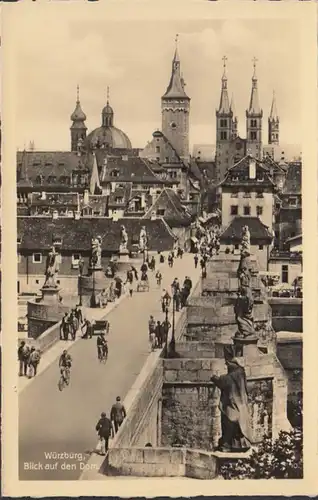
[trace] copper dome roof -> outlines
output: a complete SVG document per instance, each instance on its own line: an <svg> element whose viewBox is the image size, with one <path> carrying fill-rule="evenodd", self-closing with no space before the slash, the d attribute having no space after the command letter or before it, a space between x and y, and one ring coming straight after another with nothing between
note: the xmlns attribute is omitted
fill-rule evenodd
<svg viewBox="0 0 318 500"><path fill-rule="evenodd" d="M104 146L109 147L115 149L132 149L131 143L127 135L121 130L113 126L109 126L105 127L101 127L97 128L88 134L87 139L87 143L91 146L95 146L98 142L99 146Z"/></svg>

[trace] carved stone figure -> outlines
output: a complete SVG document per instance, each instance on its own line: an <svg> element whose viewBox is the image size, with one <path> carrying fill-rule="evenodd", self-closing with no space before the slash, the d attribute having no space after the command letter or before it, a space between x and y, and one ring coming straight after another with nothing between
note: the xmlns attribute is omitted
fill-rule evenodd
<svg viewBox="0 0 318 500"><path fill-rule="evenodd" d="M239 290L237 299L234 307L235 317L238 329L235 335L236 338L245 338L250 337L256 335L253 318L253 309L254 301L251 289L248 287L241 287Z"/></svg>
<svg viewBox="0 0 318 500"><path fill-rule="evenodd" d="M222 452L245 452L251 447L251 431L249 414L246 375L244 369L235 358L225 360L227 367L228 373L220 376L212 375L211 380L221 391L219 408L221 412L221 421L222 435L219 441L218 450Z"/></svg>
<svg viewBox="0 0 318 500"><path fill-rule="evenodd" d="M145 226L142 226L141 231L140 229L139 242L139 248L140 252L142 252L146 250L147 246L147 240L148 240Z"/></svg>
<svg viewBox="0 0 318 500"><path fill-rule="evenodd" d="M244 226L242 229L242 233L241 250L241 255L246 255L246 256L250 255L250 234L248 226Z"/></svg>
<svg viewBox="0 0 318 500"><path fill-rule="evenodd" d="M101 268L101 256L102 252L101 247L102 241L100 236L96 237L98 238L93 238L92 241L91 255L90 266L92 268Z"/></svg>
<svg viewBox="0 0 318 500"><path fill-rule="evenodd" d="M55 275L59 272L59 268L57 260L58 253L56 251L54 246L52 246L52 248L48 255L46 261L45 280L44 287L49 288L47 287L52 287L56 288L57 286L55 282Z"/></svg>
<svg viewBox="0 0 318 500"><path fill-rule="evenodd" d="M126 229L124 225L121 225L120 236L120 243L119 250L120 252L124 252L127 251L128 239L128 235Z"/></svg>

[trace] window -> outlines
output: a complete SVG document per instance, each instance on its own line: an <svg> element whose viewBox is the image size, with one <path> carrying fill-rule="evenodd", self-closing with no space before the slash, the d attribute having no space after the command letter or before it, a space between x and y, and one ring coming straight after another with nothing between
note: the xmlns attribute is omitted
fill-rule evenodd
<svg viewBox="0 0 318 500"><path fill-rule="evenodd" d="M40 253L34 253L33 256L33 263L42 263L42 254Z"/></svg>
<svg viewBox="0 0 318 500"><path fill-rule="evenodd" d="M245 191L247 192L244 192L243 198L251 198L251 193L249 191Z"/></svg>
<svg viewBox="0 0 318 500"><path fill-rule="evenodd" d="M157 212L156 212L158 216L164 216L165 212L165 209L157 209Z"/></svg>
<svg viewBox="0 0 318 500"><path fill-rule="evenodd" d="M119 175L119 171L117 170L112 170L110 174L111 177L118 177Z"/></svg>
<svg viewBox="0 0 318 500"><path fill-rule="evenodd" d="M227 119L221 119L220 122L220 126L223 127L227 127Z"/></svg>
<svg viewBox="0 0 318 500"><path fill-rule="evenodd" d="M244 206L244 213L243 211L244 215L250 215L250 206Z"/></svg>
<svg viewBox="0 0 318 500"><path fill-rule="evenodd" d="M169 157L165 157L165 162L168 163L169 163Z"/></svg>
<svg viewBox="0 0 318 500"><path fill-rule="evenodd" d="M235 244L234 248L236 249L234 250L238 250L239 248L239 244Z"/></svg>
<svg viewBox="0 0 318 500"><path fill-rule="evenodd" d="M256 140L257 138L257 133L255 131L251 131L250 134L250 139L252 140Z"/></svg>
<svg viewBox="0 0 318 500"><path fill-rule="evenodd" d="M20 263L21 263L21 254L17 254L17 262Z"/></svg>
<svg viewBox="0 0 318 500"><path fill-rule="evenodd" d="M257 192L256 194L256 198L264 198L264 196L262 192Z"/></svg>
<svg viewBox="0 0 318 500"><path fill-rule="evenodd" d="M227 132L225 131L221 131L220 135L220 139L223 140L227 140Z"/></svg>
<svg viewBox="0 0 318 500"><path fill-rule="evenodd" d="M297 199L294 197L289 199L290 206L294 206L294 208L297 204Z"/></svg>
<svg viewBox="0 0 318 500"><path fill-rule="evenodd" d="M60 284L60 280L57 280L56 283L59 284Z"/></svg>
<svg viewBox="0 0 318 500"><path fill-rule="evenodd" d="M288 283L288 265L282 265L282 271L281 275L282 279L282 283Z"/></svg>
<svg viewBox="0 0 318 500"><path fill-rule="evenodd" d="M251 126L252 128L256 128L257 126L257 120L255 119L251 119Z"/></svg>
<svg viewBox="0 0 318 500"><path fill-rule="evenodd" d="M231 194L231 198L238 198L238 196L239 192L237 191L233 191Z"/></svg>
<svg viewBox="0 0 318 500"><path fill-rule="evenodd" d="M116 197L115 200L116 203L121 203L119 204L123 203L124 200L123 197Z"/></svg>
<svg viewBox="0 0 318 500"><path fill-rule="evenodd" d="M81 255L78 253L74 253L72 256L72 267L73 269L77 269L79 266L79 262L81 258Z"/></svg>
<svg viewBox="0 0 318 500"><path fill-rule="evenodd" d="M256 207L256 212L257 216L261 216L263 213L263 207L259 206Z"/></svg>
<svg viewBox="0 0 318 500"><path fill-rule="evenodd" d="M232 205L231 208L231 215L238 215L238 206L236 205Z"/></svg>
<svg viewBox="0 0 318 500"><path fill-rule="evenodd" d="M160 146L156 146L156 153L159 153L160 151Z"/></svg>
<svg viewBox="0 0 318 500"><path fill-rule="evenodd" d="M171 126L172 129L176 129L177 126L175 122L172 122L170 126Z"/></svg>
<svg viewBox="0 0 318 500"><path fill-rule="evenodd" d="M263 245L259 245L259 250L263 250L264 246L263 248Z"/></svg>

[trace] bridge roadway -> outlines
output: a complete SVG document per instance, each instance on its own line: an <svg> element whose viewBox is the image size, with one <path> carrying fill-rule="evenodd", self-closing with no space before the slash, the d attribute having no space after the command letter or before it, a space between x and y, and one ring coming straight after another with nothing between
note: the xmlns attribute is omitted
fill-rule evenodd
<svg viewBox="0 0 318 500"><path fill-rule="evenodd" d="M57 385L59 375L58 358L32 381L19 395L19 480L77 480L82 472L81 468L88 460L97 440L95 426L101 412L105 411L109 415L110 409L117 395L124 398L141 370L149 353L148 332L148 321L150 313L157 319L163 320L164 316L161 311L160 302L161 290L157 286L152 276L150 292L134 293L132 298L126 297L107 317L111 325L111 331L109 337L109 357L106 364L99 363L97 359L96 338L86 340L82 339L72 345L69 350L73 359L73 363L70 386L59 392ZM166 263L160 266L163 276L163 288L168 288L176 276L182 284L185 275L189 275L195 284L199 275L199 270L194 270L193 255L185 254L182 259L175 259L174 267L170 269ZM54 453L84 454L77 458L56 458L52 454L50 459L46 454Z"/></svg>

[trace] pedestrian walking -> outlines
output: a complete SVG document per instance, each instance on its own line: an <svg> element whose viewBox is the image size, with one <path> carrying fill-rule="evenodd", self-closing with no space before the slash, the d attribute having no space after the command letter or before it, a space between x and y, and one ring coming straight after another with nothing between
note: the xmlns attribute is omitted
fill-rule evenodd
<svg viewBox="0 0 318 500"><path fill-rule="evenodd" d="M155 329L156 325L154 318L151 314L148 322L148 326L149 336L151 333L155 333Z"/></svg>
<svg viewBox="0 0 318 500"><path fill-rule="evenodd" d="M161 348L162 348L163 338L162 333L162 329L161 322L159 321L157 321L155 332L156 338L156 347Z"/></svg>
<svg viewBox="0 0 318 500"><path fill-rule="evenodd" d="M174 259L172 255L172 253L170 253L168 257L168 264L171 269L173 266Z"/></svg>
<svg viewBox="0 0 318 500"><path fill-rule="evenodd" d="M171 324L168 320L164 320L162 323L162 329L163 343L167 343L168 334L171 327Z"/></svg>
<svg viewBox="0 0 318 500"><path fill-rule="evenodd" d="M30 353L28 361L28 377L31 378L37 375L37 370L40 360L40 352L33 347L32 346Z"/></svg>
<svg viewBox="0 0 318 500"><path fill-rule="evenodd" d="M27 376L28 363L30 352L30 347L26 345L25 341L21 341L21 343L18 349L19 372L19 376Z"/></svg>
<svg viewBox="0 0 318 500"><path fill-rule="evenodd" d="M108 451L109 447L109 439L110 437L114 438L114 430L110 419L108 419L105 412L101 412L101 417L97 423L96 428L100 441L100 451L101 455L106 455Z"/></svg>
<svg viewBox="0 0 318 500"><path fill-rule="evenodd" d="M150 334L149 332L149 339L150 347L150 351L153 352L155 350L156 346L156 336L155 332L151 332Z"/></svg>
<svg viewBox="0 0 318 500"><path fill-rule="evenodd" d="M199 258L198 260L198 255L196 254L195 253L194 260L195 269L197 269L198 262Z"/></svg>
<svg viewBox="0 0 318 500"><path fill-rule="evenodd" d="M91 340L93 333L93 329L92 324L88 319L84 319L84 321L81 329L83 333L82 338L86 338L84 339L90 338ZM83 331L84 329L84 333Z"/></svg>
<svg viewBox="0 0 318 500"><path fill-rule="evenodd" d="M179 312L180 310L181 300L181 296L180 289L177 289L175 293L174 292L174 296L176 312Z"/></svg>
<svg viewBox="0 0 318 500"><path fill-rule="evenodd" d="M111 422L113 422L115 430L115 433L117 433L119 428L122 424L123 421L126 417L126 411L124 406L121 402L121 400L120 396L116 396L116 403L112 405L111 412Z"/></svg>
<svg viewBox="0 0 318 500"><path fill-rule="evenodd" d="M77 320L79 324L80 327L83 321L82 311L80 307L78 306L80 305L76 305L74 313Z"/></svg>

